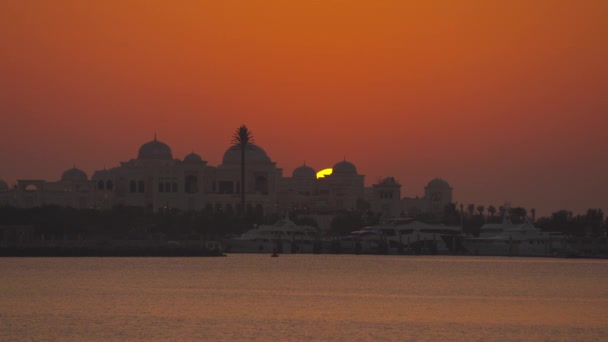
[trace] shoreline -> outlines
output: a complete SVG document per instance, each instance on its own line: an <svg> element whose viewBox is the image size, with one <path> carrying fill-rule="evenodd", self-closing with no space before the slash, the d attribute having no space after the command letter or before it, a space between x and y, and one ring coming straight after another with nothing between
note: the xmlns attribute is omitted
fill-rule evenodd
<svg viewBox="0 0 608 342"><path fill-rule="evenodd" d="M49 247L4 247L0 248L0 257L226 257L224 253L218 250L195 248L156 248L152 247L140 248L125 247L119 248L114 247L108 248L98 247L100 248L82 247Z"/></svg>

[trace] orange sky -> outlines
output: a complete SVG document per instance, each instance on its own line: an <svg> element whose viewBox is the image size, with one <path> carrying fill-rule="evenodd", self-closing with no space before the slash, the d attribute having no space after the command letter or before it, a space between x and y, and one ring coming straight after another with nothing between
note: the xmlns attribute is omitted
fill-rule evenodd
<svg viewBox="0 0 608 342"><path fill-rule="evenodd" d="M433 177L444 177L454 188L454 201L497 206L507 201L547 214L563 207L578 212L594 206L608 210L608 1L544 1L311 1L157 1L5 0L0 3L0 178L10 182L30 178L54 180L74 164L89 173L135 157L139 146L158 133L159 139L169 144L179 159L193 150L217 166L234 130L243 122L253 130L256 140L288 175L303 162L319 170L345 158L354 163L370 184L385 176L395 176L403 185L403 196L423 195L423 186Z"/></svg>

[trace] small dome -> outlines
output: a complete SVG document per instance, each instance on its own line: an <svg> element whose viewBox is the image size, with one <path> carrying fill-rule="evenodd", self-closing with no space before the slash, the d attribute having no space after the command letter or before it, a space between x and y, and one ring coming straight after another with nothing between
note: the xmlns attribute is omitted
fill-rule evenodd
<svg viewBox="0 0 608 342"><path fill-rule="evenodd" d="M87 181L88 177L85 172L79 169L74 167L74 168L68 170L63 173L61 179L63 181Z"/></svg>
<svg viewBox="0 0 608 342"><path fill-rule="evenodd" d="M146 143L141 146L138 153L138 159L149 159L172 160L172 151L170 147L166 144L162 142L156 140L155 136L154 140Z"/></svg>
<svg viewBox="0 0 608 342"><path fill-rule="evenodd" d="M444 180L439 178L435 178L428 183L427 187L430 188L450 188L450 185Z"/></svg>
<svg viewBox="0 0 608 342"><path fill-rule="evenodd" d="M386 177L379 183L385 185L389 185L398 184L394 177Z"/></svg>
<svg viewBox="0 0 608 342"><path fill-rule="evenodd" d="M1 180L0 181L0 192L7 191L9 190L9 186L8 185L5 181Z"/></svg>
<svg viewBox="0 0 608 342"><path fill-rule="evenodd" d="M184 157L184 162L201 162L202 160L201 156L193 152Z"/></svg>
<svg viewBox="0 0 608 342"><path fill-rule="evenodd" d="M356 174L357 172L355 165L345 160L340 162L339 162L333 166L333 174Z"/></svg>
<svg viewBox="0 0 608 342"><path fill-rule="evenodd" d="M254 144L250 144L245 151L245 158L246 162L271 163L270 159L262 148ZM241 164L241 147L238 145L234 145L227 149L223 157L222 164Z"/></svg>
<svg viewBox="0 0 608 342"><path fill-rule="evenodd" d="M293 170L292 176L294 178L301 178L316 179L316 171L312 168L308 166L304 165L303 165Z"/></svg>

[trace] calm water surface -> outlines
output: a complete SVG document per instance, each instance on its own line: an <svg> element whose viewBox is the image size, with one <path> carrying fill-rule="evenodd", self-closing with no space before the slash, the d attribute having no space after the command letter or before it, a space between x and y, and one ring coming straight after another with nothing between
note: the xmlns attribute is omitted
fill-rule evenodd
<svg viewBox="0 0 608 342"><path fill-rule="evenodd" d="M321 340L325 341L414 340L477 340L608 341L608 260L584 260L524 258L374 256L336 255L283 255L275 259L264 255L232 254L224 258L0 258L0 341L23 340L144 340L148 341L187 340L231 341L238 340Z"/></svg>

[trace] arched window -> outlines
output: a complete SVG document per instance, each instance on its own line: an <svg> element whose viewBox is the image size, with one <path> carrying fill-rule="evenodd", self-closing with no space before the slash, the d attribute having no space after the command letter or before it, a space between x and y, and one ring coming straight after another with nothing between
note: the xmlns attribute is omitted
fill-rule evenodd
<svg viewBox="0 0 608 342"><path fill-rule="evenodd" d="M130 188L129 188L131 193L135 193L137 189L137 185L135 180L131 180L130 183Z"/></svg>
<svg viewBox="0 0 608 342"><path fill-rule="evenodd" d="M145 190L145 185L143 180L139 180L138 183L138 191L139 193L143 193Z"/></svg>
<svg viewBox="0 0 608 342"><path fill-rule="evenodd" d="M198 180L196 176L190 175L186 177L184 185L184 191L187 193L197 193L198 191Z"/></svg>
<svg viewBox="0 0 608 342"><path fill-rule="evenodd" d="M39 189L38 185L34 184L28 184L26 185L24 190L27 191L38 191Z"/></svg>
<svg viewBox="0 0 608 342"><path fill-rule="evenodd" d="M268 192L268 182L266 177L262 176L259 176L255 178L255 192L258 193L267 194Z"/></svg>
<svg viewBox="0 0 608 342"><path fill-rule="evenodd" d="M106 183L106 190L112 190L113 186L113 184L112 180L107 180Z"/></svg>
<svg viewBox="0 0 608 342"><path fill-rule="evenodd" d="M99 180L98 183L98 190L103 190L104 188L104 182L103 180Z"/></svg>

